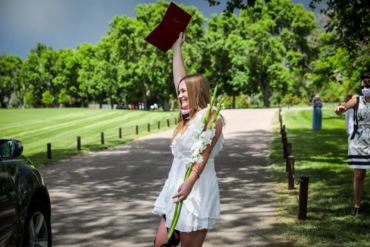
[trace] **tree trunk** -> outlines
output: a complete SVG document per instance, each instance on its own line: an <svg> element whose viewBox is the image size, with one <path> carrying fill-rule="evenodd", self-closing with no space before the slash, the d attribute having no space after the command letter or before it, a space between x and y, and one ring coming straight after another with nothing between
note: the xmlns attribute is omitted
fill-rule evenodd
<svg viewBox="0 0 370 247"><path fill-rule="evenodd" d="M110 101L111 109L113 109L113 99L111 95L110 97Z"/></svg>
<svg viewBox="0 0 370 247"><path fill-rule="evenodd" d="M233 99L232 104L232 108L235 109L235 92L233 89L233 96L232 94Z"/></svg>
<svg viewBox="0 0 370 247"><path fill-rule="evenodd" d="M144 104L144 108L142 109L146 110L149 109L147 105L147 97L146 93L145 88L142 88L141 91L141 100L142 102L140 103Z"/></svg>
<svg viewBox="0 0 370 247"><path fill-rule="evenodd" d="M263 95L264 105L265 107L269 107L270 105L269 97L269 93L268 90L264 90L262 91Z"/></svg>
<svg viewBox="0 0 370 247"><path fill-rule="evenodd" d="M103 96L101 93L99 101L99 109L102 109L103 100Z"/></svg>

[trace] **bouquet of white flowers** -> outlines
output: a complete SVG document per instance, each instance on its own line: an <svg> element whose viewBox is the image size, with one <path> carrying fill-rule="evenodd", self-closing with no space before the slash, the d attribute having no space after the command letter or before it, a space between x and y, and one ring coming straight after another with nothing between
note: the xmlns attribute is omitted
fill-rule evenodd
<svg viewBox="0 0 370 247"><path fill-rule="evenodd" d="M199 163L203 162L203 157L201 154L206 147L211 144L213 138L210 138L215 135L215 131L214 124L218 119L218 115L222 107L222 105L225 100L225 98L222 99L217 106L217 109L208 129L205 132L204 129L207 123L214 103L216 98L217 86L216 86L211 102L208 106L208 110L207 114L202 122L197 123L195 127L196 133L193 138L194 144L191 148L192 156L195 161L194 163L191 163L185 175L184 182L188 179L195 163L195 162ZM172 235L179 218L183 202L183 201L177 203L174 214L173 220L169 229L167 237L169 240Z"/></svg>

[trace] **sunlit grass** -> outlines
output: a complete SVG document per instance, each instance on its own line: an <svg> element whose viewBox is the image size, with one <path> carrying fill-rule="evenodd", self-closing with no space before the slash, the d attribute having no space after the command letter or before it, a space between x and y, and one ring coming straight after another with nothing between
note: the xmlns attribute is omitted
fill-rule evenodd
<svg viewBox="0 0 370 247"><path fill-rule="evenodd" d="M288 191L288 176L285 170L285 162L283 154L280 131L280 126L277 115L274 119L270 158L271 164L270 170L274 181L275 197L279 211L278 226L285 238L289 240L292 246L370 246L370 223L369 196L370 180L365 180L365 190L362 207L362 214L357 217L349 216L354 206L353 183L353 169L347 167L348 134L346 134L344 116L337 116L332 109L323 109L323 131L312 131L312 110L286 110L282 111L283 123L286 127L288 141L292 143L292 154L295 158L295 176L297 181L300 175L305 174L309 176L308 208L307 220L301 221L297 219L298 211L298 186L292 191Z"/></svg>
<svg viewBox="0 0 370 247"><path fill-rule="evenodd" d="M40 167L54 163L58 161L68 159L73 156L79 154L83 154L119 145L149 134L167 130L175 126L175 119L179 112L160 112L117 110L89 109L67 108L61 109L30 109L0 110L0 138L7 138L16 139L22 141L24 148L23 154L27 156L33 162L36 167ZM47 143L51 143L52 147L52 160L46 159L46 147ZM81 136L81 151L77 151L77 136ZM101 132L104 132L105 144L101 145ZM119 128L122 128L122 139L119 139ZM139 125L139 135L136 135L136 125ZM170 119L170 127L167 127L167 119ZM160 130L158 130L158 121L160 121ZM150 123L150 133L148 131L148 123Z"/></svg>

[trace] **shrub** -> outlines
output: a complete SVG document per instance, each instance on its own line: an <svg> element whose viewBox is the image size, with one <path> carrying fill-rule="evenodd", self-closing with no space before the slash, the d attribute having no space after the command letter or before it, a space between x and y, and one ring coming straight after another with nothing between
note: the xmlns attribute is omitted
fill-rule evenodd
<svg viewBox="0 0 370 247"><path fill-rule="evenodd" d="M242 108L248 108L251 103L246 99L245 95L241 94L240 93L239 100L239 107Z"/></svg>
<svg viewBox="0 0 370 247"><path fill-rule="evenodd" d="M69 102L68 95L67 96L66 91L65 89L61 89L58 97L58 102L62 104L67 104Z"/></svg>
<svg viewBox="0 0 370 247"><path fill-rule="evenodd" d="M230 96L225 96L224 107L227 109L231 109L232 107L233 98Z"/></svg>
<svg viewBox="0 0 370 247"><path fill-rule="evenodd" d="M297 96L292 94L293 93L290 93L285 95L281 102L283 104L291 105L293 104L297 104L301 103L301 99Z"/></svg>
<svg viewBox="0 0 370 247"><path fill-rule="evenodd" d="M333 92L330 93L322 97L321 98L323 102L329 102L331 103L338 102L342 101L340 100L340 96L337 94Z"/></svg>
<svg viewBox="0 0 370 247"><path fill-rule="evenodd" d="M34 90L30 90L26 95L25 100L25 104L29 105L33 105L35 102L33 91Z"/></svg>
<svg viewBox="0 0 370 247"><path fill-rule="evenodd" d="M49 105L53 104L53 98L50 92L49 91L45 91L44 95L43 93L42 103L43 103L48 106Z"/></svg>
<svg viewBox="0 0 370 247"><path fill-rule="evenodd" d="M174 100L174 109L179 109L180 108L179 101L176 97Z"/></svg>

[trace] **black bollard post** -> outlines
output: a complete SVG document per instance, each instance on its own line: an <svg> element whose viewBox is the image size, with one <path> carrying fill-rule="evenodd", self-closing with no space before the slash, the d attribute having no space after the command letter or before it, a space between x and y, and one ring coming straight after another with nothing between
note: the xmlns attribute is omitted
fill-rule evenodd
<svg viewBox="0 0 370 247"><path fill-rule="evenodd" d="M77 138L77 150L80 151L81 149L81 138L79 135Z"/></svg>
<svg viewBox="0 0 370 247"><path fill-rule="evenodd" d="M291 154L288 158L288 164L289 162L288 169L288 189L291 190L295 189L294 186L294 156L291 156Z"/></svg>
<svg viewBox="0 0 370 247"><path fill-rule="evenodd" d="M48 143L47 146L47 159L52 159L51 150L51 143Z"/></svg>
<svg viewBox="0 0 370 247"><path fill-rule="evenodd" d="M119 128L119 138L122 139L122 128Z"/></svg>
<svg viewBox="0 0 370 247"><path fill-rule="evenodd" d="M158 121L158 129L160 129L160 121Z"/></svg>
<svg viewBox="0 0 370 247"><path fill-rule="evenodd" d="M139 132L138 125L136 125L136 133L138 136Z"/></svg>
<svg viewBox="0 0 370 247"><path fill-rule="evenodd" d="M148 132L150 132L150 123L148 123Z"/></svg>
<svg viewBox="0 0 370 247"><path fill-rule="evenodd" d="M167 123L168 127L170 127L170 123L169 119L167 119Z"/></svg>
<svg viewBox="0 0 370 247"><path fill-rule="evenodd" d="M101 132L101 144L104 144L104 132Z"/></svg>
<svg viewBox="0 0 370 247"><path fill-rule="evenodd" d="M288 172L288 167L289 165L288 158L291 154L291 144L292 143L288 142L285 148L286 148L286 172Z"/></svg>
<svg viewBox="0 0 370 247"><path fill-rule="evenodd" d="M300 178L299 200L299 204L298 219L301 220L306 220L307 218L307 209L308 191L309 177L306 175L301 175Z"/></svg>

